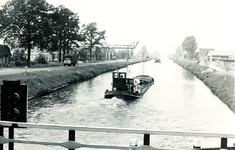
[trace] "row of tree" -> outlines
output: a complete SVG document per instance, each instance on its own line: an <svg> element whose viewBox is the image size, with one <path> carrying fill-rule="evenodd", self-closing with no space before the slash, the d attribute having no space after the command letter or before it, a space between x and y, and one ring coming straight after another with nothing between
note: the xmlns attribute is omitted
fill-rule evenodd
<svg viewBox="0 0 235 150"><path fill-rule="evenodd" d="M24 48L27 52L27 65L30 66L30 59L31 49L34 47L38 47L41 51L46 50L50 52L59 51L59 62L61 62L61 55L68 53L71 48L76 47L83 46L87 46L90 53L90 60L92 48L96 45L102 45L102 40L105 40L105 31L98 31L95 23L91 23L87 25L83 24L81 30L79 24L79 16L75 13L61 5L57 7L55 7L44 0L12 0L5 3L0 10L0 38L2 38L6 44L10 45L13 48Z"/></svg>

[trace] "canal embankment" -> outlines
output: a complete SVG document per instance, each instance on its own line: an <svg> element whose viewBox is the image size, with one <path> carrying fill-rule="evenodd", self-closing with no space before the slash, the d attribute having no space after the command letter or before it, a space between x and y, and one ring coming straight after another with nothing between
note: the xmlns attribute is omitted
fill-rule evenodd
<svg viewBox="0 0 235 150"><path fill-rule="evenodd" d="M28 98L31 99L45 95L68 85L76 82L80 82L84 80L90 79L103 73L113 71L118 69L123 68L129 65L141 62L141 60L131 60L127 62L125 61L116 61L104 63L88 63L80 65L76 65L75 67L69 67L62 69L57 69L43 70L27 72L22 72L18 73L16 72L9 74L0 74L0 83L3 83L3 80L20 80L21 85L22 84L27 84L28 86Z"/></svg>
<svg viewBox="0 0 235 150"><path fill-rule="evenodd" d="M172 58L175 63L176 63L185 69L189 71L195 75L198 78L208 87L209 87L213 94L215 95L222 101L234 112L235 112L235 93L234 86L235 82L234 78L235 78L233 74L232 74L227 71L222 71L218 69L218 70L208 67L210 66L201 65L197 62L195 61L191 61L184 59L182 59Z"/></svg>
<svg viewBox="0 0 235 150"><path fill-rule="evenodd" d="M85 65L78 65L69 69L51 70L38 71L18 73L17 72L10 74L0 74L0 82L3 83L3 80L20 80L22 84L28 84L28 95L29 99L31 99L45 95L73 83L78 82L85 80L90 79L103 73L113 71L118 69L123 68L129 65L141 62L141 60L133 60L128 62L122 61L116 61L109 63L103 63L99 64L95 63L88 63ZM225 103L231 110L235 112L235 99L234 80L234 76L229 74L226 72L217 71L206 66L201 65L196 62L189 61L184 59L176 59L172 58L175 63L176 63L185 69L191 72L201 80L207 86L211 89L212 93Z"/></svg>

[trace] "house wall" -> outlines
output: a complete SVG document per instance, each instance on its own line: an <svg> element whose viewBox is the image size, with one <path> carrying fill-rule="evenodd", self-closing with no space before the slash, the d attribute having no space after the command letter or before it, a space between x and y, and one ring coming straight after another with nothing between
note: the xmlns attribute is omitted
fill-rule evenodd
<svg viewBox="0 0 235 150"><path fill-rule="evenodd" d="M2 67L8 67L6 66L10 65L10 58L8 57L2 57L4 58L0 58L0 63Z"/></svg>
<svg viewBox="0 0 235 150"><path fill-rule="evenodd" d="M30 60L33 61L38 57L39 57L39 55L40 53L44 55L45 56L47 61L53 61L52 56L53 55L49 53L45 53L38 51L32 51L30 56Z"/></svg>
<svg viewBox="0 0 235 150"><path fill-rule="evenodd" d="M0 66L5 67L5 66L9 66L10 64L11 53L10 48L6 45L0 45L0 58L1 58L0 62ZM5 57L5 54L7 54L7 57Z"/></svg>

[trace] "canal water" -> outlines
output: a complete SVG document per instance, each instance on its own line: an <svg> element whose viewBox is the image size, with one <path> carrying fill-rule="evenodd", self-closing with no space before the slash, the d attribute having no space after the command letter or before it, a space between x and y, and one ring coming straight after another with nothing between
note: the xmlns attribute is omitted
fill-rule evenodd
<svg viewBox="0 0 235 150"><path fill-rule="evenodd" d="M144 73L154 77L155 81L154 85L148 90L142 98L132 101L127 101L115 98L111 99L104 99L104 91L111 88L112 76L111 72L100 75L92 79L74 84L43 97L29 101L29 108L28 122L37 123L71 125L93 126L98 127L108 127L127 128L142 129L165 130L188 131L216 132L231 133L235 133L235 114L202 83L199 79L170 60L166 58L162 58L160 63L156 63L150 61L129 66L118 71L127 71L129 77ZM138 138L139 144L143 144L143 135L133 134L109 133L97 133L76 131L76 141L85 144L124 145L128 146L131 138ZM151 139L150 143L153 147L169 149L172 148L191 148L195 139L201 139L201 147L211 147L220 146L220 139L214 138L187 137L175 136L169 136L151 135ZM64 142L68 140L68 131L47 130L37 129L15 129L16 134L14 138L29 140L59 142ZM42 146L22 144L15 144L15 149L22 150L42 149L45 150L64 150L65 148L50 146ZM228 144L232 146L235 140L229 139Z"/></svg>

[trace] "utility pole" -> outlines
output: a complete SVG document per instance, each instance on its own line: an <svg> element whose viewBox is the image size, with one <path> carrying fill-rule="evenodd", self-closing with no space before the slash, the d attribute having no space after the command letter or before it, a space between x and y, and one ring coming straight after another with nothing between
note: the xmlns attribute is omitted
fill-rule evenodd
<svg viewBox="0 0 235 150"><path fill-rule="evenodd" d="M126 61L128 64L129 58L129 49L127 47L126 54Z"/></svg>

